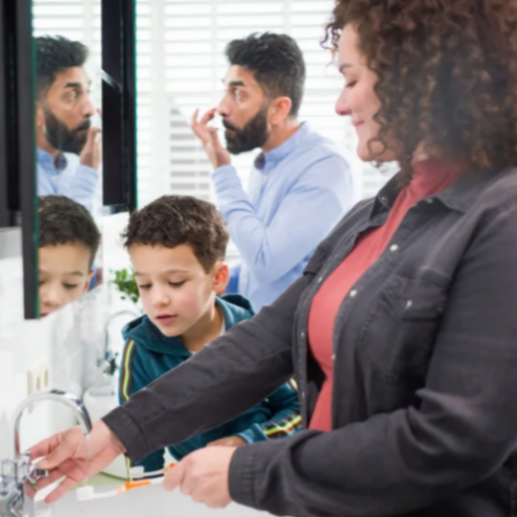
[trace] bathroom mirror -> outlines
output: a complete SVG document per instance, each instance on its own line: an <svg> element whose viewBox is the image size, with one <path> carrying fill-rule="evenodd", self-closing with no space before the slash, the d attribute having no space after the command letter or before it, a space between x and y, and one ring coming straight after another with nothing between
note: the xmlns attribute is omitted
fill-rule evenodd
<svg viewBox="0 0 517 517"><path fill-rule="evenodd" d="M33 47L35 59L34 120L39 227L38 235L39 315L44 317L103 284L101 225L103 218L115 212L131 210L136 203L135 181L134 100L134 9L131 0L92 0L88 2L63 0L32 0Z"/></svg>
<svg viewBox="0 0 517 517"><path fill-rule="evenodd" d="M202 147L190 128L192 114L198 107L201 114L219 103L224 93L223 80L228 69L225 47L231 40L245 37L254 32L288 33L295 39L303 51L307 68L307 79L300 119L308 121L315 130L352 150L356 147L353 128L334 112L334 105L341 87L341 80L335 66L331 66L331 55L320 47L320 42L333 5L331 1L282 0L275 2L198 0L194 2L175 0L159 1L137 0L137 37L138 115L137 124L138 196L140 207L164 194L170 193L193 196L212 201L216 200L211 177L211 167ZM259 150L231 157L244 186L248 188L250 170ZM230 242L227 259L231 264L240 261L238 249ZM364 177L365 196L373 192L383 179L372 185L371 176ZM224 131L220 117L216 117L213 124L219 128L220 137L224 141Z"/></svg>
<svg viewBox="0 0 517 517"><path fill-rule="evenodd" d="M84 2L32 0L33 47L35 63L34 114L34 127L36 142L36 180L38 199L38 295L40 316L44 317L73 301L102 283L102 256L100 250L100 232L98 228L103 214L102 185L102 98L101 75L102 58L101 45L101 0Z"/></svg>

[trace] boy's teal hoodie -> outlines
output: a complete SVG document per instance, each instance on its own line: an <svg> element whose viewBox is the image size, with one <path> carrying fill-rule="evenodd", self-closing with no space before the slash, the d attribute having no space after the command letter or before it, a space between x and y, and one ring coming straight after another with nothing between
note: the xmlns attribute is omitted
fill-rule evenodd
<svg viewBox="0 0 517 517"><path fill-rule="evenodd" d="M121 404L128 400L131 395L144 388L162 375L189 359L192 355L184 346L180 337L165 337L146 315L128 323L122 332L126 342L120 379L119 399ZM192 438L180 444L172 444L168 448L173 457L179 460L190 453L216 440L232 436L240 436L249 443L288 436L299 430L301 426L300 407L294 381L282 386L264 401L227 424ZM240 295L226 295L215 299L217 306L223 312L226 331L235 325L252 317L253 313L250 302ZM164 465L164 451L157 451L135 465L143 466L146 472L161 470Z"/></svg>

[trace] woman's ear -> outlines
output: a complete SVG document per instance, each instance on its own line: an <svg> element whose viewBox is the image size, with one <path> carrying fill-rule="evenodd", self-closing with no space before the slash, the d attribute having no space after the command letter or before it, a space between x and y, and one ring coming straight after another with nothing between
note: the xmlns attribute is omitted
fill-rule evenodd
<svg viewBox="0 0 517 517"><path fill-rule="evenodd" d="M218 261L214 266L213 281L215 294L219 296L225 294L228 283L229 282L230 274L228 265L222 261Z"/></svg>

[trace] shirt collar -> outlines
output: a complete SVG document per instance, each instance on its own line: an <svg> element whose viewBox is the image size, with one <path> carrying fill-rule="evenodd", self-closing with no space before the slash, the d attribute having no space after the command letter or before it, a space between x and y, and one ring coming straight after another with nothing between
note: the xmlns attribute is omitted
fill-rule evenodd
<svg viewBox="0 0 517 517"><path fill-rule="evenodd" d="M37 159L39 163L43 165L51 166L58 171L62 171L66 169L68 164L68 161L64 153L60 152L57 156L55 161L50 153L40 148L37 148Z"/></svg>
<svg viewBox="0 0 517 517"><path fill-rule="evenodd" d="M283 160L287 156L291 154L295 150L311 131L309 125L305 122L303 122L297 131L293 135L280 145L267 153L260 153L255 160L255 168L261 171L267 168L273 167Z"/></svg>
<svg viewBox="0 0 517 517"><path fill-rule="evenodd" d="M469 209L479 195L485 188L489 184L499 175L504 173L507 169L499 173L492 171L467 170L450 186L433 197L449 209L464 213ZM385 208L390 209L393 205L401 189L399 183L400 172L394 176L380 191L376 197L372 209L371 216L374 217L381 209Z"/></svg>

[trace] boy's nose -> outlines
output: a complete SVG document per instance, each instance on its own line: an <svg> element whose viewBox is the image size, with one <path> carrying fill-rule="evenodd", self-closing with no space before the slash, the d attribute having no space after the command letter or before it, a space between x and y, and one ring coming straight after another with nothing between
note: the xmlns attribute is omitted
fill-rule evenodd
<svg viewBox="0 0 517 517"><path fill-rule="evenodd" d="M40 292L40 297L42 304L52 308L59 308L62 304L62 300L58 289L47 288Z"/></svg>
<svg viewBox="0 0 517 517"><path fill-rule="evenodd" d="M167 294L158 292L153 295L152 302L155 307L162 307L167 305L170 303L170 299Z"/></svg>

